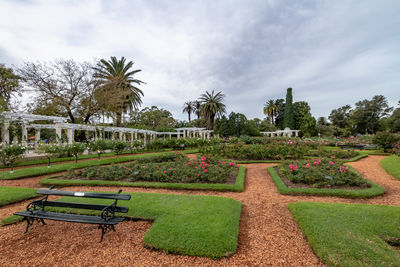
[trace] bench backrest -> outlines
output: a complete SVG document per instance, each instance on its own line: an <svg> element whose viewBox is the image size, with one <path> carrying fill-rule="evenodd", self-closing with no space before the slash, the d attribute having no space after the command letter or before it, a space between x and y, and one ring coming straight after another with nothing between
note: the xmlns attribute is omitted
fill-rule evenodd
<svg viewBox="0 0 400 267"><path fill-rule="evenodd" d="M110 199L115 201L120 200L130 200L131 195L127 194L100 193L90 192L82 192L66 191L46 189L38 189L36 194L49 195L65 196L76 197L95 198L104 199ZM98 204L82 203L67 202L57 201L50 201L46 200L44 203L45 206L56 207L60 207L81 209L98 210L100 211L111 205ZM129 209L128 207L118 206L115 205L114 212L127 213Z"/></svg>

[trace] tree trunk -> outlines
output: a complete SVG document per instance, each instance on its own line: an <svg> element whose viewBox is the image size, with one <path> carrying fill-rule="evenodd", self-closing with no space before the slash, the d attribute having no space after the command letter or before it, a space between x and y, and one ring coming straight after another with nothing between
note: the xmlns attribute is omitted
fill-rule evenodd
<svg viewBox="0 0 400 267"><path fill-rule="evenodd" d="M116 122L116 126L118 127L122 127L121 126L122 115L121 112L117 112L116 114L117 114Z"/></svg>
<svg viewBox="0 0 400 267"><path fill-rule="evenodd" d="M188 117L190 123L191 120L191 114L192 113L188 112Z"/></svg>

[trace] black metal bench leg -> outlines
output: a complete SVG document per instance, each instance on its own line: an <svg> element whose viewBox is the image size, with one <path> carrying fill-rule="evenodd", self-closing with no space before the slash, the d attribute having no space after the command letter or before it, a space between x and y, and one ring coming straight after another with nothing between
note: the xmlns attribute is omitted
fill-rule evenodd
<svg viewBox="0 0 400 267"><path fill-rule="evenodd" d="M104 234L105 234L112 230L115 231L114 225L106 224L99 224L98 228L102 230L101 236L100 243L102 243Z"/></svg>
<svg viewBox="0 0 400 267"><path fill-rule="evenodd" d="M23 221L24 220L28 221L27 222L26 230L25 230L24 234L26 234L27 233L30 226L31 225L30 218L24 217Z"/></svg>
<svg viewBox="0 0 400 267"><path fill-rule="evenodd" d="M40 221L43 225L47 225L46 224L43 219L44 218L38 218L28 217L24 217L24 219L22 219L27 221L27 224L26 229L24 233L25 235L28 231L28 230L34 223L36 220L39 224Z"/></svg>

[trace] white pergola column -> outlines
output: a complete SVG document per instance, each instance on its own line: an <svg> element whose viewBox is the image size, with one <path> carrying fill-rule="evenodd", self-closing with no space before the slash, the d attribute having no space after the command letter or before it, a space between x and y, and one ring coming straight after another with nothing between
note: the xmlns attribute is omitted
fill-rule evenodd
<svg viewBox="0 0 400 267"><path fill-rule="evenodd" d="M24 146L28 145L27 144L27 138L28 138L27 134L28 136L27 131L27 126L25 122L23 122L21 126L22 128L22 135L21 144Z"/></svg>
<svg viewBox="0 0 400 267"><path fill-rule="evenodd" d="M183 138L186 138L186 130L183 130Z"/></svg>
<svg viewBox="0 0 400 267"><path fill-rule="evenodd" d="M172 135L173 134L169 133L169 139L171 139Z"/></svg>
<svg viewBox="0 0 400 267"><path fill-rule="evenodd" d="M111 133L111 140L115 140L115 134L112 130Z"/></svg>
<svg viewBox="0 0 400 267"><path fill-rule="evenodd" d="M134 135L135 140L139 139L138 138L138 132L135 132Z"/></svg>
<svg viewBox="0 0 400 267"><path fill-rule="evenodd" d="M72 144L74 140L74 129L70 128L68 128L67 131L68 144Z"/></svg>
<svg viewBox="0 0 400 267"><path fill-rule="evenodd" d="M295 131L295 136L298 137L298 131Z"/></svg>
<svg viewBox="0 0 400 267"><path fill-rule="evenodd" d="M35 149L37 150L39 147L40 140L41 136L40 128L35 128Z"/></svg>
<svg viewBox="0 0 400 267"><path fill-rule="evenodd" d="M144 138L143 136L143 143L145 147L147 144L147 134L145 133L143 133Z"/></svg>
<svg viewBox="0 0 400 267"><path fill-rule="evenodd" d="M123 138L123 133L121 132L119 132L119 140L121 140L122 142Z"/></svg>
<svg viewBox="0 0 400 267"><path fill-rule="evenodd" d="M55 127L57 142L60 143L61 143L62 132L61 131L61 126L58 122L57 124L56 122Z"/></svg>
<svg viewBox="0 0 400 267"><path fill-rule="evenodd" d="M131 137L130 142L133 142L134 138L134 132L131 132Z"/></svg>
<svg viewBox="0 0 400 267"><path fill-rule="evenodd" d="M96 129L94 132L94 139L97 140L98 138L98 134Z"/></svg>
<svg viewBox="0 0 400 267"><path fill-rule="evenodd" d="M177 139L180 139L180 131L177 131Z"/></svg>
<svg viewBox="0 0 400 267"><path fill-rule="evenodd" d="M9 124L10 124L8 120L4 120L3 126L2 129L2 142L4 145L8 145L10 142L9 128Z"/></svg>
<svg viewBox="0 0 400 267"><path fill-rule="evenodd" d="M207 139L210 139L210 132L207 132Z"/></svg>

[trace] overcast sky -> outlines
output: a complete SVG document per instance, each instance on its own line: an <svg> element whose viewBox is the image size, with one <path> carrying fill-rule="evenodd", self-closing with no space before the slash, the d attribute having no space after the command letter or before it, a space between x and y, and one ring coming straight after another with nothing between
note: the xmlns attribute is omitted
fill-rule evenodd
<svg viewBox="0 0 400 267"><path fill-rule="evenodd" d="M400 0L340 0L334 1L226 0L104 1L77 0L61 1L0 0L0 62L10 66L18 66L25 61L49 61L60 58L87 61L113 56L124 57L135 62L134 67L143 71L135 77L146 82L141 88L144 92L143 107L153 105L170 110L177 119L188 119L181 111L184 101L194 100L206 90L222 91L226 96L227 111L243 112L248 118L263 117L263 105L269 99L285 98L286 89L292 86L294 101L308 101L314 116L328 116L331 110L346 104L354 106L355 102L381 94L386 96L392 106L396 105L400 97Z"/></svg>

